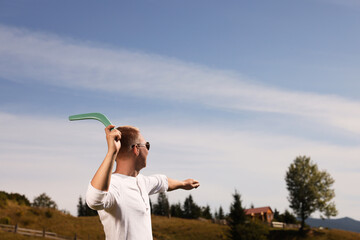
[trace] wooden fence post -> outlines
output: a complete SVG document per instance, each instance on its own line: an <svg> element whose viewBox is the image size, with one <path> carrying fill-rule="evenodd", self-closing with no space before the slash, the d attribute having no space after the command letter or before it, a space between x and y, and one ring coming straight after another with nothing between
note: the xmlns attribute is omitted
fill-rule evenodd
<svg viewBox="0 0 360 240"><path fill-rule="evenodd" d="M43 236L45 239L46 232L44 227L43 230Z"/></svg>
<svg viewBox="0 0 360 240"><path fill-rule="evenodd" d="M17 233L18 224L16 224L14 229L14 233Z"/></svg>
<svg viewBox="0 0 360 240"><path fill-rule="evenodd" d="M74 239L75 240L77 239L77 234L75 232Z"/></svg>

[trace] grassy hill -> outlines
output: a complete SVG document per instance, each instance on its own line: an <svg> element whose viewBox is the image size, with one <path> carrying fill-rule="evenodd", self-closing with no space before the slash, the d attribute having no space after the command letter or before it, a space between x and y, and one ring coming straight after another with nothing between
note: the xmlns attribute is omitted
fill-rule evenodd
<svg viewBox="0 0 360 240"><path fill-rule="evenodd" d="M18 204L17 202L8 200L6 206L0 209L0 223L17 224L21 227L39 230L46 229L46 231L54 232L60 235L67 236L74 236L76 232L78 238L85 239L104 239L104 234L102 226L98 216L92 217L76 217L66 214L54 209L42 209ZM174 218L169 219L165 217L153 216L152 218L154 239L160 240L193 239L225 239L225 234L226 226L214 224L207 221L189 220ZM0 232L0 239L22 239L20 235L15 235L11 233ZM28 236L23 239L30 239Z"/></svg>
<svg viewBox="0 0 360 240"><path fill-rule="evenodd" d="M68 236L73 236L77 234L78 238L83 239L104 239L103 229L98 217L74 217L68 214L63 213L54 209L45 209L35 208L24 205L20 205L15 201L7 200L7 204L0 207L0 223L17 224L21 227L41 230L44 228L48 231L54 232L61 235ZM179 240L183 239L190 240L199 240L203 239L212 240L217 240L226 239L226 234L227 226L215 224L208 221L182 219L153 216L152 219L154 240ZM360 234L338 230L318 230L314 229L309 232L305 238L298 237L297 231L285 230L270 230L269 240L275 239L294 240L300 239L305 240L335 240L339 239L346 240L356 240L360 239ZM30 237L0 231L0 239L9 240L38 240L44 238Z"/></svg>
<svg viewBox="0 0 360 240"><path fill-rule="evenodd" d="M48 209L36 208L17 204L15 201L7 201L7 207L0 209L0 223L18 224L20 227L41 230L44 228L48 231L57 233L66 236L74 236L76 232L80 239L87 239L88 235L93 239L104 239L103 229L98 217L74 217L68 214L66 214L54 209Z"/></svg>

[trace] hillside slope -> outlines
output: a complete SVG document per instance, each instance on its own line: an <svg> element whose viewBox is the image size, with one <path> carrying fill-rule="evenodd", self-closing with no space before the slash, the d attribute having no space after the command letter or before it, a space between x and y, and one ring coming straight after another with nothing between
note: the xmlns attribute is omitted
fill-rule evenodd
<svg viewBox="0 0 360 240"><path fill-rule="evenodd" d="M28 228L38 230L46 229L46 231L54 232L60 235L72 237L76 234L79 239L103 239L105 238L102 226L98 216L90 217L76 217L66 214L54 209L44 209L31 207L19 204L13 201L8 200L5 207L0 208L0 223L17 224L23 228ZM191 220L153 216L152 219L154 240L201 239L205 239L214 240L225 239L225 234L226 226L211 223L207 221ZM0 231L0 239L22 239L20 235L11 234Z"/></svg>
<svg viewBox="0 0 360 240"><path fill-rule="evenodd" d="M10 224L18 224L20 227L41 230L44 228L48 231L57 233L64 236L72 236L76 235L83 239L87 239L88 235L93 237L95 239L103 239L104 237L102 226L98 218L99 217L74 217L68 214L66 214L54 209L50 209L36 208L17 204L16 202L8 200L6 208L0 208L0 219L4 224L6 220Z"/></svg>
<svg viewBox="0 0 360 240"><path fill-rule="evenodd" d="M98 216L92 217L74 217L68 214L63 213L54 209L42 209L21 205L13 201L8 200L6 206L0 206L0 223L16 224L20 227L41 230L44 228L49 231L65 236L72 237L76 234L78 238L83 239L96 240L105 238L102 225L99 220ZM226 239L226 234L227 226L215 224L208 221L180 219L180 218L169 218L157 216L153 216L152 219L154 240L217 240ZM303 238L299 238L297 231L287 230L271 230L269 240L295 240L299 239L304 240L333 240L337 239L346 240L356 240L360 239L360 234L338 230L314 230L310 231L307 237ZM39 240L44 238L28 237L17 234L9 233L0 231L0 239L5 240Z"/></svg>

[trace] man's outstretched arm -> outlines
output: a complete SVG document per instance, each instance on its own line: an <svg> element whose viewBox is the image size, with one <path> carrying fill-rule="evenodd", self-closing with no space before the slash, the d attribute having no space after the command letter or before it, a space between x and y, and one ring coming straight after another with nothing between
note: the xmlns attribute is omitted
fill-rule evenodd
<svg viewBox="0 0 360 240"><path fill-rule="evenodd" d="M196 188L200 186L200 183L197 181L193 179L188 179L181 181L176 180L169 178L168 179L168 191L170 191L178 189L190 190L194 188Z"/></svg>

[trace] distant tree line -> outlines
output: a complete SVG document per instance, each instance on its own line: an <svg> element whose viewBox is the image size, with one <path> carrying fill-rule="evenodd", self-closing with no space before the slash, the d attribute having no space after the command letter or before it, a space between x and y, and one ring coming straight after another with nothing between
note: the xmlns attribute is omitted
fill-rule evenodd
<svg viewBox="0 0 360 240"><path fill-rule="evenodd" d="M0 207L3 207L7 205L7 200L11 200L16 202L20 205L24 205L29 206L31 205L30 201L27 199L25 195L21 195L17 193L8 193L4 191L0 191Z"/></svg>
<svg viewBox="0 0 360 240"><path fill-rule="evenodd" d="M8 193L4 191L0 191L0 207L3 207L7 205L7 200L11 200L16 202L20 205L30 206L42 208L52 208L57 209L57 204L45 193L40 194L39 196L35 197L32 203L31 203L25 195L23 195L16 193Z"/></svg>
<svg viewBox="0 0 360 240"><path fill-rule="evenodd" d="M276 209L274 211L274 215L273 220L278 222L282 222L288 224L294 224L298 223L298 221L295 215L291 213L287 210L282 214Z"/></svg>
<svg viewBox="0 0 360 240"><path fill-rule="evenodd" d="M213 216L209 205L201 206L197 205L190 194L186 199L182 205L180 202L170 205L167 197L165 193L159 193L156 204L151 204L152 212L155 215L181 218L192 219L204 218L207 219L225 219L224 213L222 207L219 208L219 211L215 211L215 215Z"/></svg>

